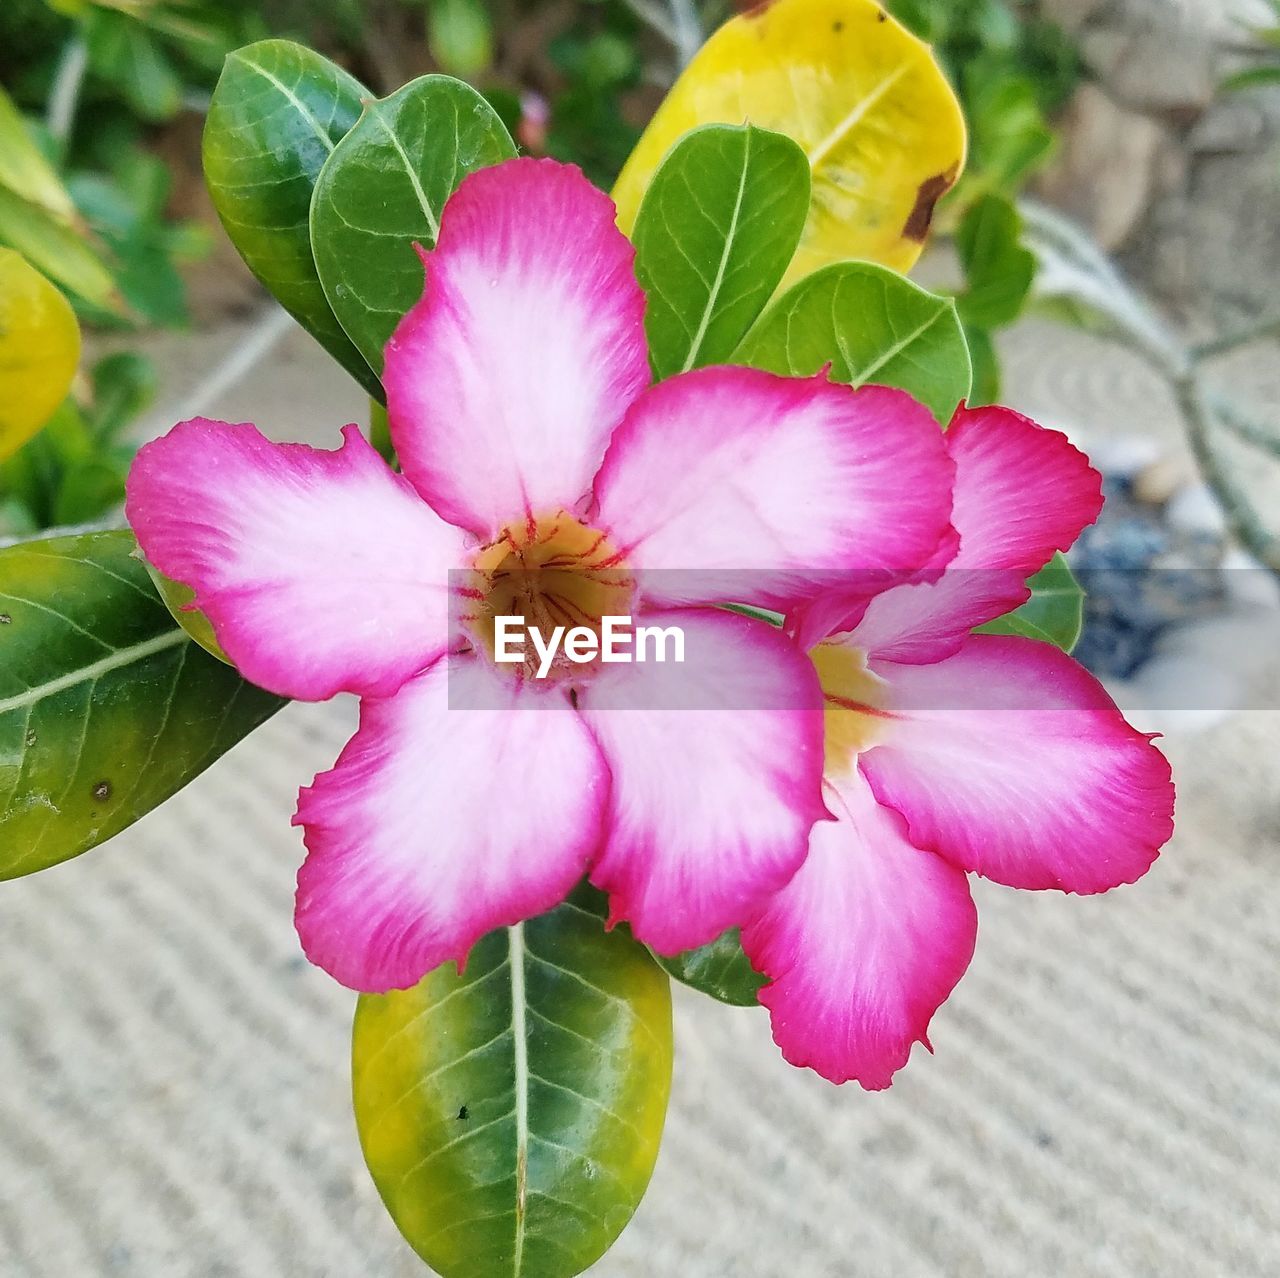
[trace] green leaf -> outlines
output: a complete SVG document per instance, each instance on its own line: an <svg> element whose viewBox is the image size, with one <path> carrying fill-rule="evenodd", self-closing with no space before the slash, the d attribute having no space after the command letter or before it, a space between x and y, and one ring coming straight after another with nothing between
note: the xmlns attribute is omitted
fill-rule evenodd
<svg viewBox="0 0 1280 1278"><path fill-rule="evenodd" d="M216 637L212 624L204 613L193 606L196 594L194 589L163 574L148 561L143 559L153 585L173 618L187 634L207 652L224 664L232 664Z"/></svg>
<svg viewBox="0 0 1280 1278"><path fill-rule="evenodd" d="M0 86L0 186L7 187L13 194L43 209L57 220L70 224L74 217L74 205L55 171L28 131L26 124L9 95Z"/></svg>
<svg viewBox="0 0 1280 1278"><path fill-rule="evenodd" d="M94 533L18 544L0 550L0 828L0 879L19 877L69 859L109 839L177 791L284 704L203 653L173 621L151 585L130 532Z"/></svg>
<svg viewBox="0 0 1280 1278"><path fill-rule="evenodd" d="M108 459L93 457L79 462L71 466L63 477L54 507L53 521L56 526L73 526L96 520L123 503L125 496L125 469L113 465Z"/></svg>
<svg viewBox="0 0 1280 1278"><path fill-rule="evenodd" d="M1083 624L1084 593L1063 556L1059 552L1048 565L1030 578L1028 584L1033 591L1032 598L1013 612L979 628L980 633L1018 635L1049 643L1069 653L1078 642Z"/></svg>
<svg viewBox="0 0 1280 1278"><path fill-rule="evenodd" d="M496 113L474 89L447 76L432 75L417 79L386 98L368 104L360 120L335 149L319 177L311 210L311 238L318 270L329 303L350 338L376 371L383 367L383 348L403 315L421 298L423 267L413 247L415 242L428 249L435 244L443 204L467 173L514 157L515 147Z"/></svg>
<svg viewBox="0 0 1280 1278"><path fill-rule="evenodd" d="M714 941L694 950L686 951L671 958L655 955L656 960L673 978L722 1002L737 1006L754 1006L758 1004L758 992L769 979L754 970L741 946L738 928L727 931Z"/></svg>
<svg viewBox="0 0 1280 1278"><path fill-rule="evenodd" d="M1056 146L1056 136L1045 119L1038 100L1035 81L1028 76L1015 72L1000 73L979 61L968 67L965 77L967 105L972 127L974 165L989 188L1012 194L1022 186L1032 173L1050 158Z"/></svg>
<svg viewBox="0 0 1280 1278"><path fill-rule="evenodd" d="M986 195L971 206L960 223L955 240L967 283L966 291L958 298L959 315L966 325L989 330L1009 325L1021 314L1031 290L1037 267L1035 255L1021 243L1021 220L1012 202L998 195Z"/></svg>
<svg viewBox="0 0 1280 1278"><path fill-rule="evenodd" d="M646 327L653 370L658 380L695 367L727 361L774 293L794 255L809 212L810 180L807 158L799 146L785 136L749 126L710 125L689 132L665 159L644 196L632 235L636 250L636 272L648 299Z"/></svg>
<svg viewBox="0 0 1280 1278"><path fill-rule="evenodd" d="M835 263L804 279L772 305L736 352L733 360L789 376L812 376L831 363L831 379L856 386L871 383L901 388L929 407L942 424L949 421L958 403L969 395L971 379L969 354L953 300L930 293L887 268L866 262Z"/></svg>
<svg viewBox="0 0 1280 1278"><path fill-rule="evenodd" d="M90 70L112 84L139 116L149 121L166 121L175 116L182 106L183 83L181 77L162 48L141 20L118 10L95 6L86 15L84 26Z"/></svg>
<svg viewBox="0 0 1280 1278"><path fill-rule="evenodd" d="M122 314L123 310L111 272L87 241L72 227L56 219L45 210L0 187L0 243L15 249L47 277L82 299L111 313Z"/></svg>
<svg viewBox="0 0 1280 1278"><path fill-rule="evenodd" d="M355 1019L353 1057L355 1114L365 1158L384 1202L401 1231L423 1260L445 1278L568 1278L587 1268L611 1246L641 1201L657 1155L669 1093L673 1051L669 980L625 928L605 932L595 892L584 888L548 915L487 935L472 949L462 976L449 964L436 969L411 991L361 997Z"/></svg>
<svg viewBox="0 0 1280 1278"><path fill-rule="evenodd" d="M493 50L492 25L485 0L428 0L428 42L430 51L440 68L450 74L462 77L474 77L491 66Z"/></svg>
<svg viewBox="0 0 1280 1278"><path fill-rule="evenodd" d="M1237 92L1257 88L1270 87L1280 83L1280 66L1264 66L1251 68L1231 75L1223 80L1220 87L1223 92Z"/></svg>
<svg viewBox="0 0 1280 1278"><path fill-rule="evenodd" d="M100 446L112 443L124 428L149 406L155 397L158 381L156 370L151 360L136 352L125 351L106 356L96 362L91 373L93 392L91 422L95 438Z"/></svg>
<svg viewBox="0 0 1280 1278"><path fill-rule="evenodd" d="M964 332L972 367L972 387L966 403L971 407L985 406L998 403L1001 397L1002 376L998 352L991 334L983 328L965 325Z"/></svg>
<svg viewBox="0 0 1280 1278"><path fill-rule="evenodd" d="M76 173L68 181L79 210L113 255L117 286L134 311L152 323L176 326L187 320L185 289L174 260L187 237L184 226L167 221L164 215L172 180L164 162L138 148L131 148L115 162L113 173Z"/></svg>
<svg viewBox="0 0 1280 1278"><path fill-rule="evenodd" d="M203 137L203 167L213 202L230 239L257 278L281 303L370 394L383 398L376 375L347 337L325 298L311 250L309 219L312 195L319 173L338 141L354 124L369 93L354 78L322 56L289 41L267 40L247 46L229 55L213 95Z"/></svg>

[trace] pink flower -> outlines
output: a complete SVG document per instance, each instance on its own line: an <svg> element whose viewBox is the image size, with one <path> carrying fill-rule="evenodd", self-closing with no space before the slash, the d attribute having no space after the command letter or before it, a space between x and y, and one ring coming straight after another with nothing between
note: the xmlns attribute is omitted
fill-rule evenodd
<svg viewBox="0 0 1280 1278"><path fill-rule="evenodd" d="M784 886L800 863L821 804L822 703L811 664L780 630L716 606L728 600L790 611L814 597L834 573L916 572L948 534L953 465L930 415L904 395L724 367L691 372L650 389L642 297L612 203L569 166L519 159L468 177L445 207L437 248L425 256L426 292L387 345L385 378L391 431L404 474L395 474L352 426L338 452L270 443L251 425L188 421L142 450L129 481L127 513L146 555L161 571L191 586L226 652L248 679L282 695L315 701L346 690L362 697L359 728L334 767L302 792L297 815L309 853L298 878L297 925L307 955L345 984L372 991L408 986L490 930L553 908L585 873L612 895L612 913L664 953L703 944ZM546 680L494 661L493 619L507 608L533 622L566 615L597 625L605 614L683 626L691 655L685 668L641 664L554 670ZM465 614L452 625L449 604L460 594Z"/></svg>
<svg viewBox="0 0 1280 1278"><path fill-rule="evenodd" d="M826 703L825 799L836 820L815 825L803 868L742 931L743 946L756 967L772 979L759 996L771 1013L774 1035L786 1058L837 1083L855 1079L868 1089L885 1088L926 1033L930 1019L964 973L974 951L977 918L965 875L972 872L1013 887L1097 893L1143 876L1172 832L1173 789L1168 763L1147 737L1130 727L1097 681L1056 647L1029 639L970 633L1028 598L1023 580L1069 546L1101 510L1100 477L1065 439L1006 409L960 410L945 437L956 467L953 520L960 549L939 581L894 587L869 602L827 598L800 610L798 629L812 648Z"/></svg>

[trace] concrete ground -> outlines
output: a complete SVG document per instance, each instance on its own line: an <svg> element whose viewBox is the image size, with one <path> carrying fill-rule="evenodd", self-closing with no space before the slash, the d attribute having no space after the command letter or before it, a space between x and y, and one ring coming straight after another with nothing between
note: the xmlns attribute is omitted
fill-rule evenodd
<svg viewBox="0 0 1280 1278"><path fill-rule="evenodd" d="M934 1057L920 1049L891 1091L873 1096L787 1068L773 1048L763 1012L728 1009L681 990L677 997L677 1070L666 1139L649 1195L614 1251L591 1272L603 1278L881 1278L885 1275L1249 1278L1280 1273L1280 895L1280 713L1243 710L1204 732L1167 740L1180 788L1178 837L1139 885L1087 900L976 885L982 928L974 966L933 1024ZM176 798L112 843L74 862L0 888L0 1274L5 1278L406 1278L424 1272L383 1212L362 1165L347 1100L351 996L302 960L291 923L291 895L302 844L289 823L296 787L331 762L352 727L352 705L292 706ZM363 413L358 391L303 335L291 331L256 371L209 379L225 355L245 343L245 327L159 342L168 398L150 424L159 430L189 412L257 422L277 436L336 442L337 426ZM1120 430L1175 440L1168 406L1138 367L1087 340L1030 328L1012 336L1008 398L1044 420L1100 439ZM1280 705L1275 662L1254 688L1255 705ZM270 319L251 332L263 343L276 335ZM1263 395L1277 374L1255 364Z"/></svg>

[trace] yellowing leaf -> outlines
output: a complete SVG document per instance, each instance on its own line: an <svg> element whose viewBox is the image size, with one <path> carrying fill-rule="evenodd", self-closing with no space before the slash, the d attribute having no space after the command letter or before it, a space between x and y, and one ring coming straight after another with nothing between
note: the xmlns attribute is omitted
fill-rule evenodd
<svg viewBox="0 0 1280 1278"><path fill-rule="evenodd" d="M11 455L42 427L68 393L79 360L80 336L75 314L63 294L13 250L0 248L0 461Z"/></svg>
<svg viewBox="0 0 1280 1278"><path fill-rule="evenodd" d="M936 202L956 181L965 162L966 136L960 105L925 44L910 34L872 0L777 0L731 20L710 38L670 91L624 168L614 192L621 228L629 234L650 179L671 147L688 130L707 123L750 124L789 135L804 148L812 173L812 204L802 241L784 283L790 283L837 259L866 259L904 272L916 262L925 241Z"/></svg>
<svg viewBox="0 0 1280 1278"><path fill-rule="evenodd" d="M31 138L15 105L4 89L0 86L0 184L24 199L41 207L60 221L69 224L74 220L75 211L70 197L54 170Z"/></svg>

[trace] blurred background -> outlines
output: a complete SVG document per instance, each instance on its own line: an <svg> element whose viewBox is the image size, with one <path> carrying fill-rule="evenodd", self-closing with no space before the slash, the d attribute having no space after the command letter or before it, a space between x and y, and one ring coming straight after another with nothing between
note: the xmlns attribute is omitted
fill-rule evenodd
<svg viewBox="0 0 1280 1278"><path fill-rule="evenodd" d="M835 1089L778 1061L763 1016L680 995L675 1098L654 1184L633 1226L594 1271L606 1276L1163 1275L1269 1275L1280 1271L1280 905L1280 0L891 0L890 12L935 45L969 117L970 171L939 211L938 232L916 278L956 294L976 360L975 399L1004 401L1073 436L1105 471L1109 509L1072 558L1090 596L1081 655L1145 729L1163 731L1180 785L1179 835L1147 881L1096 900L1032 896L977 883L983 930L973 970L933 1024L934 1058L920 1051L887 1095ZM290 921L300 842L287 823L297 785L328 764L352 728L351 706L292 706L168 804L97 853L0 889L0 1273L7 1278L333 1278L421 1273L364 1177L346 1098L350 997L302 961ZM80 375L48 427L0 466L0 539L113 517L136 445L192 414L256 422L275 437L335 444L338 425L369 413L358 387L266 297L221 233L200 177L202 119L227 50L270 34L304 40L343 64L380 95L431 69L466 77L489 97L525 150L574 161L607 188L678 70L732 9L711 0L0 0L0 245L16 250L68 296L86 333ZM57 183L36 192L16 179L16 158L34 146L53 168Z"/></svg>

